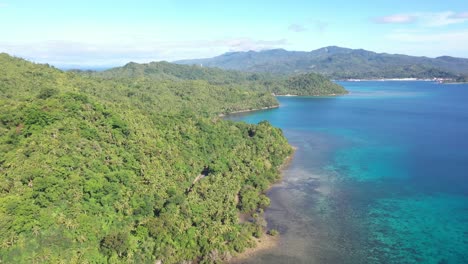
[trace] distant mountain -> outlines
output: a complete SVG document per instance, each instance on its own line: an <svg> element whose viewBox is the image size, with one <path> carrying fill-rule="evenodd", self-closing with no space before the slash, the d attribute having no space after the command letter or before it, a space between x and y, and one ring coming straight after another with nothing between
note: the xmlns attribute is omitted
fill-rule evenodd
<svg viewBox="0 0 468 264"><path fill-rule="evenodd" d="M378 53L361 49L352 49L330 46L308 52L302 51L287 51L283 49L277 49L261 51L231 52L212 58L175 61L179 64L194 64L209 67L220 67L218 68L254 72L263 72L287 74L292 74L312 72L322 74L328 77L337 79L358 78L448 78L455 79L468 74L468 59L445 56L434 58L412 56L396 54Z"/></svg>

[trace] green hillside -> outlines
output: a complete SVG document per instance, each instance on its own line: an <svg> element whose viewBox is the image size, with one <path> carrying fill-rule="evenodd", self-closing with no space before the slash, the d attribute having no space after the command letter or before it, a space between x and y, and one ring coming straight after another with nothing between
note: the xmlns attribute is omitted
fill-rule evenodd
<svg viewBox="0 0 468 264"><path fill-rule="evenodd" d="M332 82L326 78L318 74L301 74L292 76L288 76L280 74L262 73L252 73L236 71L224 70L217 68L204 67L197 65L181 65L165 62L154 62L145 64L130 63L122 67L115 68L101 72L79 72L80 74L102 78L108 80L146 79L152 81L169 80L178 81L197 80L207 82L212 85L221 85L228 89L245 89L248 91L254 91L262 93L285 94L291 94L305 96L330 95L333 94L344 94L348 92L342 87ZM298 84L300 80L303 84Z"/></svg>
<svg viewBox="0 0 468 264"><path fill-rule="evenodd" d="M312 73L308 73L306 74L294 75L280 82L279 81L280 85L271 84L272 89L270 90L274 93L278 95L287 95L310 96L333 95L337 95L346 94L347 92L343 87L337 84L332 82L323 76L318 74Z"/></svg>
<svg viewBox="0 0 468 264"><path fill-rule="evenodd" d="M180 263L184 261L211 263L224 260L252 245L252 236L260 237L264 228L261 209L270 203L263 193L279 177L278 168L292 151L281 131L265 122L255 125L227 121L217 118L217 114L272 105L276 102L270 94L232 86L220 86L201 80L154 80L145 78L105 79L68 72L63 72L49 66L35 64L0 53L0 263L155 263L158 259L165 263ZM246 212L252 221L241 223L238 217L239 212Z"/></svg>
<svg viewBox="0 0 468 264"><path fill-rule="evenodd" d="M155 80L205 80L211 83L216 84L238 83L246 81L250 79L252 74L235 71L224 70L217 68L210 68L197 65L180 65L163 61L161 62L153 62L145 64L140 64L131 62L122 67L113 68L105 71L95 72L88 72L90 75L102 77L106 79L141 78L149 78Z"/></svg>

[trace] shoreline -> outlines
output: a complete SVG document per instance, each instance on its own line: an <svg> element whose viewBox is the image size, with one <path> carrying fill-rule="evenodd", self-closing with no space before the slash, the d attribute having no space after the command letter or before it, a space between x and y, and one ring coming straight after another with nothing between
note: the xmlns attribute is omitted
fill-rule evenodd
<svg viewBox="0 0 468 264"><path fill-rule="evenodd" d="M264 232L261 238L254 238L254 240L255 246L251 248L247 248L244 252L240 253L227 262L227 263L234 264L238 264L242 263L247 260L254 257L259 254L266 251L273 249L279 246L280 237L279 235L273 236L269 235Z"/></svg>
<svg viewBox="0 0 468 264"><path fill-rule="evenodd" d="M275 236L268 235L268 230L263 230L261 238L253 238L255 245L254 247L248 248L234 256L233 256L231 260L226 263L234 264L243 263L242 261L252 258L261 253L278 247L280 243L281 233ZM284 170L290 165L296 151L298 147L290 145L292 149L292 153L284 159L283 163L278 167L278 171L280 172L280 176L277 181L270 185L266 191L267 192L276 185L281 183L283 179L284 175ZM242 215L239 215L239 221L245 220ZM264 220L266 221L265 215L263 215Z"/></svg>
<svg viewBox="0 0 468 264"><path fill-rule="evenodd" d="M337 79L332 81L337 81L356 82L362 82L381 81L383 82L388 81L419 81L432 82L436 82L445 80L446 79L438 78L385 78L365 79L358 79L351 78L349 79Z"/></svg>
<svg viewBox="0 0 468 264"><path fill-rule="evenodd" d="M293 159L296 152L298 148L298 147L291 145L290 145L292 149L292 153L288 156L287 156L283 162L279 167L278 169L280 172L281 177L279 178L277 182L273 183L272 185L268 190L275 185L281 181L282 181L284 175L283 174L284 170L288 167Z"/></svg>
<svg viewBox="0 0 468 264"><path fill-rule="evenodd" d="M433 82L441 84L468 84L468 82L459 82L452 80L454 79L434 78L430 79L410 78L381 78L377 79L337 79L332 81L345 82L401 82L411 82L415 81L424 82Z"/></svg>
<svg viewBox="0 0 468 264"><path fill-rule="evenodd" d="M280 104L277 105L264 107L260 108L252 109L240 110L226 113L222 113L218 114L218 117L224 117L241 113L245 113L259 111L266 110L275 109L280 107ZM297 95L291 94L279 95L273 94L274 97L322 97L335 96L339 96L346 95L350 93L348 90L347 92L342 94L338 94L332 93L333 94L315 95Z"/></svg>
<svg viewBox="0 0 468 264"><path fill-rule="evenodd" d="M452 85L467 84L468 84L468 82L443 82L442 84Z"/></svg>
<svg viewBox="0 0 468 264"><path fill-rule="evenodd" d="M280 105L276 105L274 106L264 107L256 109L251 109L235 111L227 113L221 113L217 116L220 117L224 117L230 115L241 113L244 113L258 111L264 110L275 109L280 107Z"/></svg>
<svg viewBox="0 0 468 264"><path fill-rule="evenodd" d="M331 94L315 95L295 95L291 94L281 95L273 95L276 97L323 97L336 96L340 96L345 95L350 93L348 91L347 93L337 94L333 93Z"/></svg>

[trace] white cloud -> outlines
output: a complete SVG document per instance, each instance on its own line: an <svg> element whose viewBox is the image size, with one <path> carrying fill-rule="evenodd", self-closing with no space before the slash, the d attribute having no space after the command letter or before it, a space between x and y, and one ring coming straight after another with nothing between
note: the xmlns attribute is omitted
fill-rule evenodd
<svg viewBox="0 0 468 264"><path fill-rule="evenodd" d="M317 20L313 22L317 31L321 33L324 33L328 27L329 25L329 23L323 21Z"/></svg>
<svg viewBox="0 0 468 264"><path fill-rule="evenodd" d="M250 38L234 38L232 39L228 39L215 41L213 44L217 44L221 46L225 46L229 47L231 51L242 51L257 50L261 50L277 48L288 44L286 39L272 40L254 40Z"/></svg>
<svg viewBox="0 0 468 264"><path fill-rule="evenodd" d="M466 54L463 56L468 56L468 45L459 45L462 43L468 43L468 30L459 30L461 31L456 31L435 33L426 31L416 32L418 31L410 31L406 32L402 31L396 31L386 36L386 40L390 40L389 43L399 43L392 46L399 47L401 53L408 54L415 54L430 56L439 56L444 55L459 56L462 54Z"/></svg>
<svg viewBox="0 0 468 264"><path fill-rule="evenodd" d="M374 22L384 24L404 24L413 23L417 20L417 16L406 14L397 14L393 15L374 18Z"/></svg>
<svg viewBox="0 0 468 264"><path fill-rule="evenodd" d="M446 25L463 23L467 21L468 21L468 14L466 13L457 13L450 11L445 12L420 14L422 15L421 16L424 20L425 24L429 26L446 26Z"/></svg>
<svg viewBox="0 0 468 264"><path fill-rule="evenodd" d="M456 14L455 13L454 18L467 19L468 19L468 12L463 12L461 13Z"/></svg>
<svg viewBox="0 0 468 264"><path fill-rule="evenodd" d="M435 33L428 33L423 32L423 33L410 32L404 33L406 32L393 33L387 36L389 38L395 40L406 42L410 42L425 43L429 42L434 43L445 43L450 42L455 43L458 45L461 43L468 43L468 31L455 31L457 32Z"/></svg>
<svg viewBox="0 0 468 264"><path fill-rule="evenodd" d="M447 11L443 12L438 12L432 13L424 12L404 14L395 14L387 16L377 17L373 19L374 22L384 24L403 24L416 23L422 26L431 27L435 27L446 26L446 25L463 23L468 21L468 12L464 12L458 13L451 11Z"/></svg>
<svg viewBox="0 0 468 264"><path fill-rule="evenodd" d="M291 24L288 26L288 30L294 32L298 33L307 31L312 30L318 33L325 33L329 25L329 23L321 20L312 19L308 19L303 23L297 23Z"/></svg>
<svg viewBox="0 0 468 264"><path fill-rule="evenodd" d="M296 32L302 32L307 31L307 28L305 26L298 24L291 24L288 28L289 31Z"/></svg>

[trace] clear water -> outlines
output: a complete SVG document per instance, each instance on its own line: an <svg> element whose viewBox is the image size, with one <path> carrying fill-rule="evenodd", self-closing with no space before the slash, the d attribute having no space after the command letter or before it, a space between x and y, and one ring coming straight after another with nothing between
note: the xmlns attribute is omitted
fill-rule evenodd
<svg viewBox="0 0 468 264"><path fill-rule="evenodd" d="M284 173L284 180L268 192L273 204L266 212L269 227L279 229L281 236L279 248L260 254L245 263L468 263L468 85L445 85L427 82L341 82L352 93L339 97L280 97L281 108L233 116L229 118L254 123L266 119L276 126L282 128L291 144L297 148L294 158Z"/></svg>

